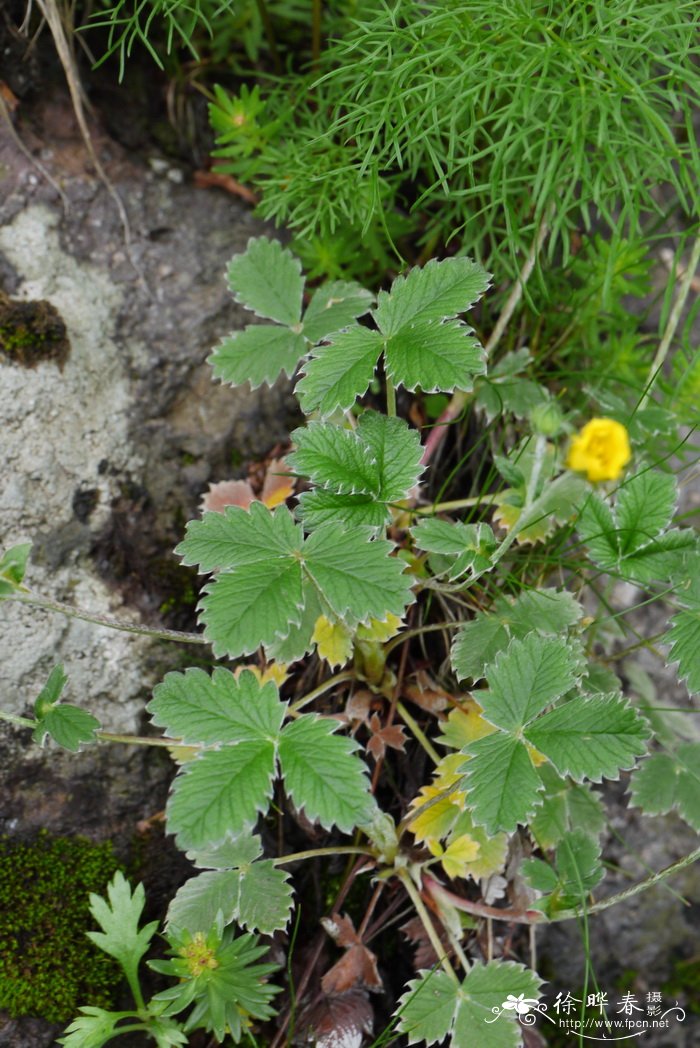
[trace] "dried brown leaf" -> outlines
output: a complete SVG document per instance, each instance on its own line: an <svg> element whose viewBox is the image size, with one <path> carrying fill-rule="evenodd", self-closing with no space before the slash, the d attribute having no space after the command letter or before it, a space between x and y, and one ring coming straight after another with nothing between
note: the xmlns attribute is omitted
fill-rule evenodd
<svg viewBox="0 0 700 1048"><path fill-rule="evenodd" d="M237 506L247 509L255 498L251 485L247 481L238 480L234 481L223 481L209 486L209 491L202 497L201 510L223 513L226 506Z"/></svg>
<svg viewBox="0 0 700 1048"><path fill-rule="evenodd" d="M355 989L339 995L331 994L317 997L299 1018L299 1029L304 1040L296 1043L312 1043L318 1048L361 1048L365 1035L371 1035L373 1027L373 1011L366 991Z"/></svg>
<svg viewBox="0 0 700 1048"><path fill-rule="evenodd" d="M390 725L382 728L380 719L377 714L372 714L369 723L369 727L372 734L367 744L366 748L376 760L384 757L387 747L404 752L407 739L402 725Z"/></svg>
<svg viewBox="0 0 700 1048"><path fill-rule="evenodd" d="M273 508L285 502L294 492L295 479L284 459L271 459L268 465L261 493L261 500L268 508Z"/></svg>

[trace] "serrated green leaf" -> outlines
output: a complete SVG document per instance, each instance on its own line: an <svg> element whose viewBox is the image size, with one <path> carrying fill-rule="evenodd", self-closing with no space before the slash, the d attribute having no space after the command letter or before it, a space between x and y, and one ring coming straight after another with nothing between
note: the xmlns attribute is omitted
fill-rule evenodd
<svg viewBox="0 0 700 1048"><path fill-rule="evenodd" d="M185 539L174 549L186 566L198 565L201 572L210 572L218 569L233 568L246 564L267 563L275 559L287 559L302 547L302 532L285 506L272 512L260 502L254 501L248 510L233 506L226 507L224 513L207 512L201 520L190 521L187 526Z"/></svg>
<svg viewBox="0 0 700 1048"><path fill-rule="evenodd" d="M278 691L274 683L268 682L262 685L250 671L243 671L237 679L229 670L215 668L211 677L201 669L189 669L184 673L169 673L154 690L154 698L147 708L155 725L164 729L168 735L181 740L186 744L203 744L228 743L276 738L279 734L286 707L279 699Z"/></svg>
<svg viewBox="0 0 700 1048"><path fill-rule="evenodd" d="M605 778L617 778L620 770L632 767L637 759L645 752L649 729L636 710L618 695L574 699L545 714L524 730L524 737L551 761L562 775L570 775L577 780L588 779L598 782Z"/></svg>
<svg viewBox="0 0 700 1048"><path fill-rule="evenodd" d="M698 549L698 537L692 529L672 529L644 546L632 552L619 562L619 573L623 578L642 584L658 580L667 580L675 574L682 572L687 561Z"/></svg>
<svg viewBox="0 0 700 1048"><path fill-rule="evenodd" d="M88 712L67 703L58 703L38 720L33 732L34 741L42 745L48 735L60 746L71 752L78 752L81 745L95 742L95 732L101 728L100 721Z"/></svg>
<svg viewBox="0 0 700 1048"><path fill-rule="evenodd" d="M286 459L295 472L309 477L314 484L340 495L360 493L378 496L380 488L379 469L365 442L361 440L356 432L334 425L311 421L306 427L295 430L290 437L297 447Z"/></svg>
<svg viewBox="0 0 700 1048"><path fill-rule="evenodd" d="M355 741L334 733L334 721L310 715L303 715L285 726L280 742L279 755L286 790L298 808L303 808L307 817L328 829L334 824L347 833L366 818L371 805L365 763L354 753L358 747Z"/></svg>
<svg viewBox="0 0 700 1048"><path fill-rule="evenodd" d="M683 611L679 611L671 620L671 628L664 638L671 647L669 658L669 663L678 662L678 678L687 684L687 690L693 695L700 693L700 659L697 654L700 650L700 608L688 608Z"/></svg>
<svg viewBox="0 0 700 1048"><path fill-rule="evenodd" d="M23 581L30 552L33 544L29 542L16 545L6 550L0 558L0 596L14 591Z"/></svg>
<svg viewBox="0 0 700 1048"><path fill-rule="evenodd" d="M357 436L367 447L376 464L381 499L386 502L398 502L406 498L416 483L423 470L421 463L423 450L418 432L410 428L404 420L397 417L389 417L374 411L365 411L358 420Z"/></svg>
<svg viewBox="0 0 700 1048"><path fill-rule="evenodd" d="M380 329L387 335L394 335L407 325L419 321L439 321L467 311L480 298L490 285L490 275L476 261L461 257L441 260L431 260L423 268L415 268L395 280L390 291L379 293L377 306L373 314Z"/></svg>
<svg viewBox="0 0 700 1048"><path fill-rule="evenodd" d="M467 778L468 798L467 803L475 822L484 826L490 834L501 831L513 832L519 823L525 825L541 801L542 782L533 765L525 745L516 737L498 732L471 743L465 751L471 757L464 768Z"/></svg>
<svg viewBox="0 0 700 1048"><path fill-rule="evenodd" d="M221 342L207 359L215 378L234 386L249 382L253 390L264 383L272 385L283 371L291 379L299 362L307 351L307 345L302 335L281 326L258 324L249 326L240 332L236 332Z"/></svg>
<svg viewBox="0 0 700 1048"><path fill-rule="evenodd" d="M132 1012L110 1012L98 1007L85 1006L80 1008L80 1013L67 1028L63 1037L59 1038L57 1043L65 1048L102 1048L110 1040L117 1030L118 1024L122 1019L134 1017ZM187 1044L187 1039L183 1032L179 1044Z"/></svg>
<svg viewBox="0 0 700 1048"><path fill-rule="evenodd" d="M373 301L373 295L354 282L334 281L325 284L315 291L303 318L303 335L312 343L316 343L350 325L356 318L361 316L371 308Z"/></svg>
<svg viewBox="0 0 700 1048"><path fill-rule="evenodd" d="M456 321L447 322L421 320L413 322L385 342L385 367L395 384L400 384L410 390L420 389L426 392L444 391L449 393L457 388L468 391L472 389L474 377L485 372L485 352L470 328Z"/></svg>
<svg viewBox="0 0 700 1048"><path fill-rule="evenodd" d="M187 857L197 868L212 869L231 869L246 866L256 860L262 853L262 844L260 836L246 834L238 837L228 836L224 839L210 846L187 852Z"/></svg>
<svg viewBox="0 0 700 1048"><path fill-rule="evenodd" d="M582 829L575 829L565 834L557 849L556 860L560 890L564 907L571 900L579 900L586 896L603 879L604 871L600 861L601 846L599 840L588 835Z"/></svg>
<svg viewBox="0 0 700 1048"><path fill-rule="evenodd" d="M50 712L59 701L68 679L65 673L63 666L59 664L53 668L46 682L34 703L34 716L39 720Z"/></svg>
<svg viewBox="0 0 700 1048"><path fill-rule="evenodd" d="M630 786L631 803L648 815L660 815L676 809L684 820L700 833L700 743L687 743L679 747L674 755L656 753L643 762L632 777Z"/></svg>
<svg viewBox="0 0 700 1048"><path fill-rule="evenodd" d="M577 522L577 528L580 539L587 548L591 557L597 565L605 570L609 570L615 566L618 560L619 552L616 523L609 506L596 495L591 495L585 503Z"/></svg>
<svg viewBox="0 0 700 1048"><path fill-rule="evenodd" d="M529 827L530 831L542 850L546 851L557 845L566 832L578 828L591 836L599 836L605 826L605 811L600 797L592 791L589 786L574 783L561 777L548 762L537 768L545 787L545 792L542 797L542 804L531 821Z"/></svg>
<svg viewBox="0 0 700 1048"><path fill-rule="evenodd" d="M98 948L115 958L124 970L131 984L136 984L138 980L137 972L140 961L149 948L151 940L158 926L157 920L138 928L145 902L145 892L142 884L138 884L133 892L129 883L121 872L117 871L107 889L107 900L93 893L90 894L90 912L102 931L85 933Z"/></svg>
<svg viewBox="0 0 700 1048"><path fill-rule="evenodd" d="M391 543L383 539L373 539L364 531L347 532L338 524L319 528L307 538L303 552L303 573L318 589L336 617L355 624L372 617L383 621L388 613L401 617L411 598L411 578L404 573L404 562L390 555L392 548Z"/></svg>
<svg viewBox="0 0 700 1048"><path fill-rule="evenodd" d="M205 626L205 636L217 657L251 654L261 645L270 645L287 635L291 626L300 624L303 605L301 565L297 559L290 559L243 565L233 571L220 573L215 580L203 587L204 597L200 603L200 620Z"/></svg>
<svg viewBox="0 0 700 1048"><path fill-rule="evenodd" d="M315 625L319 617L323 612L317 591L312 586L303 587L304 605L298 625L290 623L290 629L286 636L278 638L265 648L267 658L286 665L301 659L314 648L313 636Z"/></svg>
<svg viewBox="0 0 700 1048"><path fill-rule="evenodd" d="M171 903L168 912L168 924L191 933L206 932L214 925L220 912L225 926L234 921L252 931L256 930L264 934L270 934L287 926L292 903L292 889L288 882L289 874L275 868L271 860L262 860L243 867L202 873L186 882L178 891Z"/></svg>
<svg viewBox="0 0 700 1048"><path fill-rule="evenodd" d="M357 398L365 393L372 379L383 344L383 338L380 333L364 327L356 326L332 336L329 344L317 347L304 367L304 375L296 385L296 392L299 397L302 408L307 415L317 410L324 418L338 409L349 410Z"/></svg>
<svg viewBox="0 0 700 1048"><path fill-rule="evenodd" d="M535 631L544 635L560 635L579 620L582 614L581 606L570 593L549 588L538 590L525 590L513 601L498 598L488 613L479 612L474 619L461 627L455 637L452 650L452 665L459 679L470 677L476 681L484 676L486 665L494 660L498 652L506 648L511 636L523 638L529 633Z"/></svg>
<svg viewBox="0 0 700 1048"><path fill-rule="evenodd" d="M315 490L301 493L299 500L298 515L307 530L313 530L325 524L333 524L341 520L348 530L358 528L370 528L376 530L384 526L390 518L390 512L386 503L364 494L346 495L338 495L332 492L323 490Z"/></svg>
<svg viewBox="0 0 700 1048"><path fill-rule="evenodd" d="M168 830L178 836L178 842L183 849L197 850L223 839L229 834L236 835L255 822L259 813L266 809L272 794L272 783L275 771L275 746L273 742L260 740L241 743L213 751L207 751L185 764L175 780L166 811Z"/></svg>
<svg viewBox="0 0 700 1048"><path fill-rule="evenodd" d="M420 521L413 529L413 536L419 548L430 552L450 556L448 575L452 581L468 572L476 576L491 567L491 556L497 545L492 529L486 524L471 525L460 522L453 523L436 518L427 518Z"/></svg>
<svg viewBox="0 0 700 1048"><path fill-rule="evenodd" d="M673 475L648 470L633 477L619 489L615 506L617 522L618 545L622 556L626 556L660 535L669 525L675 509L676 497L676 483Z"/></svg>
<svg viewBox="0 0 700 1048"><path fill-rule="evenodd" d="M399 1029L407 1035L409 1044L433 1045L451 1034L450 1048L472 1048L476 1045L486 1045L490 1048L517 1048L522 1042L521 1031L517 1021L518 1014L509 1002L525 999L533 1006L539 998L541 981L535 972L513 962L492 961L485 965L476 962L460 985L443 971L420 971L418 978L409 982L407 992L402 996L398 1013Z"/></svg>
<svg viewBox="0 0 700 1048"><path fill-rule="evenodd" d="M510 412L518 418L527 418L534 408L547 403L548 397L546 389L530 379L521 377L507 376L495 381L493 371L488 378L480 378L475 385L477 405L485 411L487 417L490 421L505 412Z"/></svg>
<svg viewBox="0 0 700 1048"><path fill-rule="evenodd" d="M233 257L228 265L227 274L229 286L237 302L262 317L289 326L300 323L304 280L301 274L301 263L276 240L261 237L250 239L245 252Z"/></svg>
<svg viewBox="0 0 700 1048"><path fill-rule="evenodd" d="M581 675L583 668L577 654L563 638L543 637L531 632L522 640L514 638L505 652L501 652L485 670L490 690L478 694L485 719L503 730L515 732L527 724L548 705L571 689Z"/></svg>

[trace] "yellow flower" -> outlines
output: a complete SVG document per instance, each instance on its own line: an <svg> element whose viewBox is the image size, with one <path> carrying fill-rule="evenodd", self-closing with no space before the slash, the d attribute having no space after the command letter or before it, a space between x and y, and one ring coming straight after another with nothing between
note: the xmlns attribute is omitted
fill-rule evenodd
<svg viewBox="0 0 700 1048"><path fill-rule="evenodd" d="M594 418L585 425L577 437L573 438L566 463L569 469L586 473L589 481L594 482L617 479L631 458L631 450L627 430L622 424L612 419Z"/></svg>

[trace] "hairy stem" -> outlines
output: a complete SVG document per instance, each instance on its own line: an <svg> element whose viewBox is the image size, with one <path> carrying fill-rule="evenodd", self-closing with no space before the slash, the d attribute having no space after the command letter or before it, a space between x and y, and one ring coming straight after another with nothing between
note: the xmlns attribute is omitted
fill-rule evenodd
<svg viewBox="0 0 700 1048"><path fill-rule="evenodd" d="M530 925L534 924L559 922L580 917L582 912L578 909L570 909L548 916L535 910L515 910L501 909L461 898L445 888L428 875L424 875L424 886L437 902L443 901L456 908L473 915L514 923ZM700 859L700 847L694 851L635 885L586 907L587 915L603 911L645 891Z"/></svg>
<svg viewBox="0 0 700 1048"><path fill-rule="evenodd" d="M414 905L440 963L444 970L457 983L458 978L454 969L445 954L444 948L437 933L419 892L406 869L401 869L397 873Z"/></svg>
<svg viewBox="0 0 700 1048"><path fill-rule="evenodd" d="M289 712L293 714L306 705L338 684L356 679L353 671L344 671L329 678L320 685L289 705Z"/></svg>
<svg viewBox="0 0 700 1048"><path fill-rule="evenodd" d="M397 701L396 707L398 712L427 754L436 765L439 764L440 757L418 724L405 707L403 703Z"/></svg>
<svg viewBox="0 0 700 1048"><path fill-rule="evenodd" d="M162 629L124 622L91 612L60 602L44 598L29 591L25 591L1 597L0 600L19 602L62 614L68 617L86 621L115 630L158 639L190 644L208 644L202 635L166 629Z"/></svg>
<svg viewBox="0 0 700 1048"><path fill-rule="evenodd" d="M324 847L302 851L285 855L272 860L273 865L277 866L299 861L303 861L309 859L334 855L354 855L352 854L365 855L373 859L374 857L372 850L366 847L344 846L336 847Z"/></svg>

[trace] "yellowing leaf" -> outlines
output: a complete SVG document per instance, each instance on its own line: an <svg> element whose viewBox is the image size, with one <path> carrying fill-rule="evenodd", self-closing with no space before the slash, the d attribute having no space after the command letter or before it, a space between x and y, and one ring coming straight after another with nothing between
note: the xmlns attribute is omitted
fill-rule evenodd
<svg viewBox="0 0 700 1048"><path fill-rule="evenodd" d="M465 761L465 756L459 752L446 755L438 764L434 772L433 786L445 792L463 777L462 769ZM452 802L462 808L465 794L461 791L454 791L449 795Z"/></svg>
<svg viewBox="0 0 700 1048"><path fill-rule="evenodd" d="M282 504L294 493L295 477L291 472L284 459L274 459L269 462L261 494L261 501L271 509Z"/></svg>
<svg viewBox="0 0 700 1048"><path fill-rule="evenodd" d="M453 708L448 716L447 723L443 726L442 735L440 739L443 743L455 749L460 750L470 743L493 733L497 729L483 718L481 706L474 699L468 699L459 707Z"/></svg>
<svg viewBox="0 0 700 1048"><path fill-rule="evenodd" d="M417 809L431 800L435 802L419 815L410 823L410 828L418 843L427 842L436 842L447 835L454 824L460 813L459 807L454 803L449 795L442 795L442 791L434 786L428 785L423 787L412 803L411 807Z"/></svg>
<svg viewBox="0 0 700 1048"><path fill-rule="evenodd" d="M452 840L441 859L441 863L446 874L452 878L467 876L468 864L475 860L480 850L479 843L468 835L464 835Z"/></svg>
<svg viewBox="0 0 700 1048"><path fill-rule="evenodd" d="M402 624L401 619L397 616L390 613L384 622L374 618L370 619L368 625L360 624L357 629L356 634L357 639L363 641L370 641L382 643L388 640L398 632Z"/></svg>
<svg viewBox="0 0 700 1048"><path fill-rule="evenodd" d="M327 661L331 667L341 666L349 660L352 654L352 635L342 622L333 622L322 615L317 619L312 637L312 639L317 645L319 656Z"/></svg>
<svg viewBox="0 0 700 1048"><path fill-rule="evenodd" d="M547 762L548 758L541 753L533 746L529 743L526 742L526 746L534 767L538 767Z"/></svg>
<svg viewBox="0 0 700 1048"><path fill-rule="evenodd" d="M234 671L234 677L239 678L241 673L245 671L252 673L260 684L264 684L271 681L279 687L288 679L287 665L283 663L270 662L261 670L257 665L244 665L237 667Z"/></svg>
<svg viewBox="0 0 700 1048"><path fill-rule="evenodd" d="M196 746L180 745L176 744L168 747L168 751L172 759L178 764L183 764L194 759L200 751L200 747Z"/></svg>
<svg viewBox="0 0 700 1048"><path fill-rule="evenodd" d="M505 864L508 845L508 835L502 832L490 836L483 827L474 824L469 812L465 811L460 815L451 832L451 839L457 841L465 837L475 842L478 846L478 851L475 857L469 860L465 860L462 867L463 871L459 876L466 877L471 877L476 880L488 877L502 870Z"/></svg>

